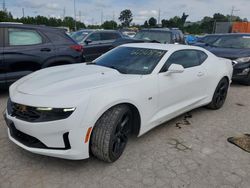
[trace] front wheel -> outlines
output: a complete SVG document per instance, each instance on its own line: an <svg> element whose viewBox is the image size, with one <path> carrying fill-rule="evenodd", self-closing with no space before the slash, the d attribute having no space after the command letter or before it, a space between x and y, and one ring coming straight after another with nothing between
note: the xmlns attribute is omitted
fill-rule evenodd
<svg viewBox="0 0 250 188"><path fill-rule="evenodd" d="M99 119L95 125L92 133L90 147L92 154L99 159L108 162L113 162L117 160L122 154L126 146L128 139L129 134L131 130L132 117L132 113L129 107L125 105L119 105L110 109L103 114Z"/></svg>
<svg viewBox="0 0 250 188"><path fill-rule="evenodd" d="M223 105L226 99L229 86L229 82L228 82L227 78L222 78L224 79L221 79L216 88L212 99L211 103L206 106L210 109L214 109L215 110L220 109Z"/></svg>

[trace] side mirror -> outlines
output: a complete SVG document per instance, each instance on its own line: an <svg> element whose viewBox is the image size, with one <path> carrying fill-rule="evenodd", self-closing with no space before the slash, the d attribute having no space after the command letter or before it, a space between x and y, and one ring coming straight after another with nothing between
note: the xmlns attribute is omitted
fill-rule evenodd
<svg viewBox="0 0 250 188"><path fill-rule="evenodd" d="M93 41L90 39L86 39L85 42L87 44L91 43Z"/></svg>
<svg viewBox="0 0 250 188"><path fill-rule="evenodd" d="M172 74L175 73L181 73L185 71L183 70L185 70L183 66L178 64L171 64L170 67L169 66L167 73L166 71L166 75Z"/></svg>

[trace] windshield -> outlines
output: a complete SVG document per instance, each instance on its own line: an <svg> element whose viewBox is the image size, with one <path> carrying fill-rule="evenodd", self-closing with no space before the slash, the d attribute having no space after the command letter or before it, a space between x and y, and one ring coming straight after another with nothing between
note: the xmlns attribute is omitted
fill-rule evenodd
<svg viewBox="0 0 250 188"><path fill-rule="evenodd" d="M75 41L79 43L83 41L83 40L88 34L88 32L82 31L77 31L79 32L74 32L71 36Z"/></svg>
<svg viewBox="0 0 250 188"><path fill-rule="evenodd" d="M223 36L219 38L213 43L213 46L217 47L228 48L239 48L243 49L250 48L250 35L242 36L243 35L236 36L238 35L233 35L231 36Z"/></svg>
<svg viewBox="0 0 250 188"><path fill-rule="evenodd" d="M211 44L217 40L219 36L207 36L203 38L202 41L203 42L209 44Z"/></svg>
<svg viewBox="0 0 250 188"><path fill-rule="evenodd" d="M155 67L164 55L166 52L165 50L151 49L144 48L126 47L118 47L97 59L93 62L97 65L103 66L115 69L124 74L141 74L139 75L149 74L153 71Z"/></svg>
<svg viewBox="0 0 250 188"><path fill-rule="evenodd" d="M161 43L171 43L171 33L169 32L153 31L154 32L150 31L141 31L137 33L134 37L135 39L146 40L153 41L157 41Z"/></svg>

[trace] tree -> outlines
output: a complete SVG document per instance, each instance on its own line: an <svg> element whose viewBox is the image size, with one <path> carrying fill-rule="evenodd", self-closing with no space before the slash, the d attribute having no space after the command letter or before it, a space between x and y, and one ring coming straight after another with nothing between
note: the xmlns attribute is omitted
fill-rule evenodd
<svg viewBox="0 0 250 188"><path fill-rule="evenodd" d="M131 10L127 9L124 9L126 10L121 11L119 18L119 19L121 22L123 27L129 27L131 22L132 22L133 18L133 16Z"/></svg>
<svg viewBox="0 0 250 188"><path fill-rule="evenodd" d="M0 11L0 22L11 22L13 19L13 17L11 13L9 12L4 11Z"/></svg>
<svg viewBox="0 0 250 188"><path fill-rule="evenodd" d="M148 21L146 20L143 25L144 28L148 28L149 26Z"/></svg>
<svg viewBox="0 0 250 188"><path fill-rule="evenodd" d="M157 23L157 20L153 17L151 17L148 22L149 26L151 27L155 27Z"/></svg>
<svg viewBox="0 0 250 188"><path fill-rule="evenodd" d="M105 29L116 29L117 27L117 23L115 21L111 20L112 21L105 21L102 25L101 27Z"/></svg>
<svg viewBox="0 0 250 188"><path fill-rule="evenodd" d="M185 23L187 18L189 15L186 15L185 12L182 14L181 21L181 23L182 27L183 27Z"/></svg>

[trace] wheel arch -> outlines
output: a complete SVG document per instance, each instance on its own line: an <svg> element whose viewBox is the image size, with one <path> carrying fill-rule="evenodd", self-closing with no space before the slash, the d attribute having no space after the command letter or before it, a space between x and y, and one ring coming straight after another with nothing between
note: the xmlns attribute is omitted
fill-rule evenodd
<svg viewBox="0 0 250 188"><path fill-rule="evenodd" d="M109 105L105 108L99 113L98 113L97 117L93 126L94 127L96 123L99 119L99 118L103 116L104 113L110 109L115 107L116 106L121 105L125 105L129 106L130 110L131 109L133 116L133 125L132 134L138 136L140 132L141 128L141 114L139 109L137 105L136 105L130 101L119 101L121 102L117 102Z"/></svg>

